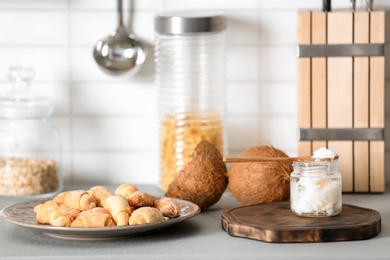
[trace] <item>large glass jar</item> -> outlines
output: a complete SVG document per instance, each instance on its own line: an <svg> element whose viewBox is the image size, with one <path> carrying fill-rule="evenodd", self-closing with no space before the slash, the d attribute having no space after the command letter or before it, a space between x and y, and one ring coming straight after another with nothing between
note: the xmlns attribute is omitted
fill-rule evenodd
<svg viewBox="0 0 390 260"><path fill-rule="evenodd" d="M33 69L29 67L20 66L10 67L8 76L12 86L11 90L0 96L0 196L37 197L49 197L61 190L62 184L60 162L60 135L59 130L48 122L48 117L53 113L53 107L52 103L49 99L34 94L30 86L30 82L34 75Z"/></svg>
<svg viewBox="0 0 390 260"><path fill-rule="evenodd" d="M290 184L290 200L292 212L300 216L309 217L323 217L334 216L340 213L342 209L342 190L341 175L338 169L338 160L325 161L320 159L313 162L307 162L301 161L292 163L294 170L291 175Z"/></svg>
<svg viewBox="0 0 390 260"><path fill-rule="evenodd" d="M155 48L156 82L158 89L158 101L160 124L160 188L165 191L181 169L192 159L192 154L195 147L201 140L207 140L216 146L223 155L226 151L226 133L224 125L225 106L225 39L226 17L219 13L215 13L191 11L177 11L158 14L155 19L155 28L157 33Z"/></svg>

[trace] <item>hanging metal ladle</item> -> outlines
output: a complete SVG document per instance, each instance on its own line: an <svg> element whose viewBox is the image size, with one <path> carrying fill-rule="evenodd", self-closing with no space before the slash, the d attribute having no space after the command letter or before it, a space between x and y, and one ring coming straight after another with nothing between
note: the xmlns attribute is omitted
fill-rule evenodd
<svg viewBox="0 0 390 260"><path fill-rule="evenodd" d="M93 51L94 59L103 71L110 75L119 75L126 74L133 75L138 72L141 66L145 61L146 53L142 44L138 41L134 39L134 36L129 34L123 24L122 7L122 0L117 0L118 24L116 31L99 41L97 43Z"/></svg>
<svg viewBox="0 0 390 260"><path fill-rule="evenodd" d="M373 4L374 0L365 0L366 9L369 13L370 12L373 10ZM355 13L356 9L356 0L351 0L352 8L352 9Z"/></svg>

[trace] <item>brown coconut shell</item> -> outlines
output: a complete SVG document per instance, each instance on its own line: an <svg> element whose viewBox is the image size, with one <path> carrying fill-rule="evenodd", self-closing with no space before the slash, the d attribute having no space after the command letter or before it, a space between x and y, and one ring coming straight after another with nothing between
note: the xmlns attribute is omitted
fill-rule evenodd
<svg viewBox="0 0 390 260"><path fill-rule="evenodd" d="M288 200L290 196L290 174L293 170L291 162L285 162L276 161L272 162L248 162L232 163L231 167L228 173L229 181L228 186L233 196L243 205L252 205L275 201L281 201ZM257 146L248 148L237 156L242 158L249 157L288 157L284 152L272 146Z"/></svg>
<svg viewBox="0 0 390 260"><path fill-rule="evenodd" d="M180 171L174 181L169 186L165 196L169 197L173 197L190 201L198 205L202 209L207 209L218 201L227 187L227 169L221 154L216 147L207 141L203 140L195 147L192 160Z"/></svg>

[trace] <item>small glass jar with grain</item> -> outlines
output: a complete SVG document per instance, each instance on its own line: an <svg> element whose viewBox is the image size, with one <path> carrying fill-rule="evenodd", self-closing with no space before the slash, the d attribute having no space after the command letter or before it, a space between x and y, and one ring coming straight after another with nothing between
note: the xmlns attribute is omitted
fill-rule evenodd
<svg viewBox="0 0 390 260"><path fill-rule="evenodd" d="M11 197L50 197L57 193L62 189L61 167L61 144L60 133L57 127L50 124L49 119L53 111L54 107L50 99L37 95L32 91L30 82L35 75L33 68L22 66L14 66L9 69L8 78L11 83L11 88L7 92L0 96L0 196Z"/></svg>

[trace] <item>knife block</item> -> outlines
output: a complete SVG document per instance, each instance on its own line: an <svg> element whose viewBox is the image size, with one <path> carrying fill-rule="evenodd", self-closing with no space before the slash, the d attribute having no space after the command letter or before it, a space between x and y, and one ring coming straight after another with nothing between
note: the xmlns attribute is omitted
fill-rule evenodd
<svg viewBox="0 0 390 260"><path fill-rule="evenodd" d="M342 175L342 192L365 193L380 193L385 191L385 147L384 140L385 114L384 110L385 64L384 50L385 36L385 11L358 12L334 11L336 12L306 12L298 13L297 20L297 73L298 125L299 131L298 156L308 156L321 147L326 147L338 153L340 157L339 162L339 169Z"/></svg>

